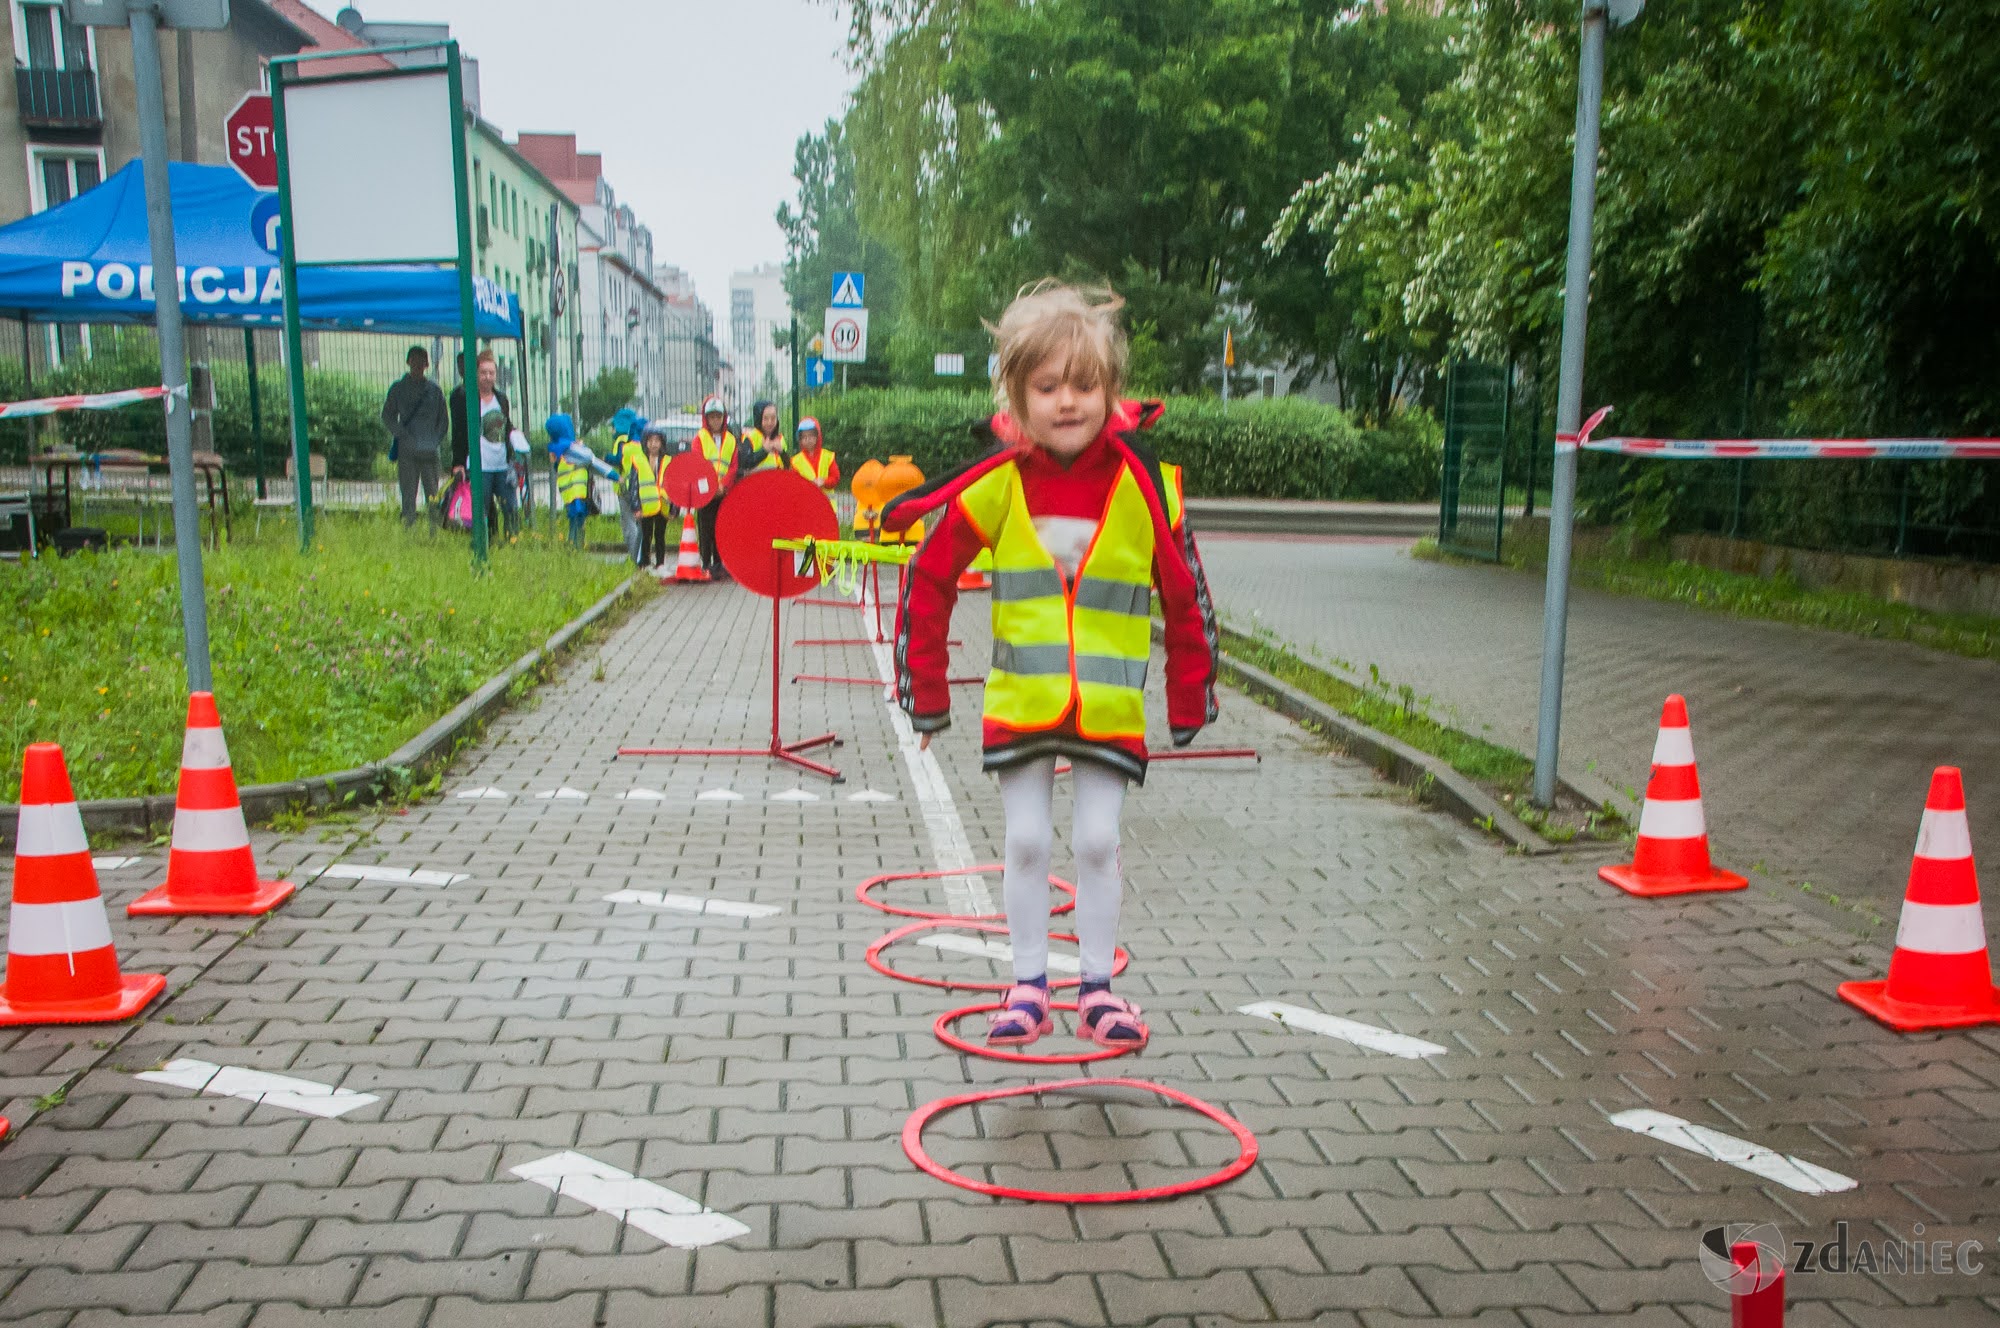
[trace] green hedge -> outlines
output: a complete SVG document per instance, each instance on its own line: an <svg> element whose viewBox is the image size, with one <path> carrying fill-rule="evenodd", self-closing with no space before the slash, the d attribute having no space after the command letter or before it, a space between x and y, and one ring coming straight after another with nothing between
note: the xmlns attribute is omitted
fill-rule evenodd
<svg viewBox="0 0 2000 1328"><path fill-rule="evenodd" d="M370 478L377 456L386 455L389 436L379 417L386 386L338 371L309 368L305 373L310 449L327 457L331 476L346 479ZM35 379L32 394L37 397L110 391L160 382L158 350L150 329L96 330L92 356L75 358ZM141 404L115 410L66 413L40 420L45 447L58 432L63 446L85 451L129 449L165 456L164 420L157 405ZM254 467L247 372L242 364L224 361L214 365L216 404L213 426L215 448L233 472L249 475ZM290 448L288 388L282 364L260 364L259 387L267 473L281 476ZM0 458L17 461L26 457L27 423L15 421L0 424ZM17 400L25 393L19 362L0 362L0 400Z"/></svg>
<svg viewBox="0 0 2000 1328"><path fill-rule="evenodd" d="M1436 498L1439 487L1442 433L1426 413L1408 412L1381 429L1360 429L1338 408L1297 398L1255 399L1224 407L1215 398L1181 397L1167 400L1165 415L1146 436L1162 459L1185 467L1189 493L1197 496L1412 501ZM992 398L981 391L871 389L815 395L804 408L819 417L847 475L865 458L907 453L927 475L935 475L975 454L970 428L993 411Z"/></svg>

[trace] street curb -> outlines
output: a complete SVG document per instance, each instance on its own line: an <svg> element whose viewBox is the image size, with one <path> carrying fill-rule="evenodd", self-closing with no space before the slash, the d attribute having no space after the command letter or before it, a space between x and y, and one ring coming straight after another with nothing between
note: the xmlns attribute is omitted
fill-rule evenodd
<svg viewBox="0 0 2000 1328"><path fill-rule="evenodd" d="M1260 669L1224 654L1218 659L1221 677L1290 719L1316 727L1331 736L1336 744L1396 782L1416 789L1424 797L1466 824L1498 834L1517 850L1534 855L1558 853L1570 847L1545 841L1481 788L1437 758L1355 720Z"/></svg>
<svg viewBox="0 0 2000 1328"><path fill-rule="evenodd" d="M394 772L413 774L452 754L461 738L503 706L513 684L567 647L576 636L605 616L636 585L637 576L628 578L584 612L486 682L446 714L380 761L307 779L240 787L238 794L246 819L255 824L298 804L315 808L369 800L380 793ZM87 830L123 829L145 835L172 823L176 797L162 794L144 797L82 801L78 805ZM0 843L13 844L20 810L17 804L0 804Z"/></svg>

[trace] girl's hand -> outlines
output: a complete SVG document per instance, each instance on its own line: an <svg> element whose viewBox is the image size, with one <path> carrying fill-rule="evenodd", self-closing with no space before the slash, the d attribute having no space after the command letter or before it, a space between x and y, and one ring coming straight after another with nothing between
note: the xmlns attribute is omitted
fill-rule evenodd
<svg viewBox="0 0 2000 1328"><path fill-rule="evenodd" d="M930 745L933 734L928 731L920 735L919 751L927 751Z"/></svg>

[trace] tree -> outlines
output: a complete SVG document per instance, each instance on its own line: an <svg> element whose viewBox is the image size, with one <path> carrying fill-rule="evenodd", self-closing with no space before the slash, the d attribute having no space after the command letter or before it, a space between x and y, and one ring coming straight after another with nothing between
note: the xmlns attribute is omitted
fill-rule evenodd
<svg viewBox="0 0 2000 1328"><path fill-rule="evenodd" d="M601 370L592 382L584 386L579 396L578 417L575 422L579 438L606 422L620 409L630 404L636 389L636 377L628 368L608 367Z"/></svg>

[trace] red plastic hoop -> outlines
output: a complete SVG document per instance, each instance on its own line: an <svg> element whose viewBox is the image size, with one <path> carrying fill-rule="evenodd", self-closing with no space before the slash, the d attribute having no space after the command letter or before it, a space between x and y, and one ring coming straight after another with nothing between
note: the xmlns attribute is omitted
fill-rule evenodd
<svg viewBox="0 0 2000 1328"><path fill-rule="evenodd" d="M958 1051L998 1061L1028 1064L1053 1065L1082 1064L1109 1059L1138 1051L1145 1043L1137 1042L1115 1046L1094 1046L1091 1051L1057 1054L1043 1054L1011 1051L1005 1048L994 1048L962 1038L950 1029L956 1021L974 1014L997 1011L1003 1008L1001 1001L968 1006L946 1012L938 1016L933 1025L934 1035L947 1046ZM1051 1002L1051 1010L1077 1013L1078 1005L1072 1002Z"/></svg>
<svg viewBox="0 0 2000 1328"><path fill-rule="evenodd" d="M1056 1082L996 1088L936 1100L916 1110L907 1120L900 1137L905 1153L919 1169L948 1184L993 1197L1068 1204L1138 1202L1177 1197L1216 1187L1240 1176L1257 1162L1258 1146L1255 1136L1242 1124L1218 1108L1180 1091L1147 1081L1119 1078L1082 1078ZM1189 1108L1226 1129L1240 1144L1237 1158L1211 1174L1168 1185L1121 1191L1086 1193L1066 1193L997 1185L963 1176L936 1162L924 1149L921 1136L925 1126L937 1116L960 1107L1007 1097L1058 1092L1085 1087L1123 1087L1153 1093Z"/></svg>
<svg viewBox="0 0 2000 1328"><path fill-rule="evenodd" d="M1004 864L982 864L955 871L945 870L882 874L864 880L856 887L855 898L867 906L889 914L928 920L995 919L1004 917L1004 912L969 915L940 913L889 905L876 900L867 893L874 887L892 881L941 878L1004 871ZM1051 909L1050 916L1057 916L1075 909L1076 889L1074 884L1051 874L1049 881L1051 886L1067 893L1068 899L1059 906Z"/></svg>
<svg viewBox="0 0 2000 1328"><path fill-rule="evenodd" d="M941 928L954 927L1005 935L1009 929L1002 923L953 917L946 919L924 919L898 927L870 944L864 957L869 967L884 976L911 983L951 990L1008 991L1014 983L939 979L903 973L888 967L878 956L889 946L917 932ZM1113 976L1121 974L1129 964L1130 954L1121 946L1114 950ZM1081 985L1080 976L1049 979L1051 989ZM1051 933L1051 939L1075 942L1078 938L1072 934Z"/></svg>

